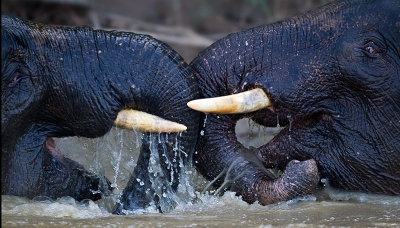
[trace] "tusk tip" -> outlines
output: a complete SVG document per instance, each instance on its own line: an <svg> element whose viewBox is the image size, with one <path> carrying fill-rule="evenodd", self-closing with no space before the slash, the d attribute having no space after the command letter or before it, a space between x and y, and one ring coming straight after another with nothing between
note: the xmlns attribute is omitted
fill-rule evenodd
<svg viewBox="0 0 400 228"><path fill-rule="evenodd" d="M173 132L182 132L187 130L187 127L185 125L176 123L175 126L175 128L173 129L177 130Z"/></svg>
<svg viewBox="0 0 400 228"><path fill-rule="evenodd" d="M210 102L209 99L196 99L198 100L193 100L188 102L187 105L190 108L197 111L207 113L214 113L214 112L216 109L213 102Z"/></svg>
<svg viewBox="0 0 400 228"><path fill-rule="evenodd" d="M190 108L199 111L195 108L199 105L198 104L197 100L191 100L193 101L189 101L187 104L188 107Z"/></svg>

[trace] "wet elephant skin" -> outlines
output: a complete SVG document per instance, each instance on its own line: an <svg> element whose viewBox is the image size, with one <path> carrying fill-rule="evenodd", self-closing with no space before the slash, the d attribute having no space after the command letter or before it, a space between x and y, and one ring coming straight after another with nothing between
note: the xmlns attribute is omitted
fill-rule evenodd
<svg viewBox="0 0 400 228"><path fill-rule="evenodd" d="M162 184L176 189L179 179L171 177L171 173L179 174L179 165L175 163L167 167L166 160L172 161L176 153L173 149L174 139L178 137L181 141L178 151L190 155L184 159L186 163L194 149L198 132L199 113L188 108L186 104L189 100L197 99L199 95L198 87L189 67L179 55L168 46L150 36L124 32L95 30L89 27L54 27L25 21L9 15L2 15L2 83L1 87L2 145L2 194L29 197L45 196L54 199L64 196L71 196L78 200L87 199L96 200L111 190L109 183L87 171L79 164L63 156L57 151L52 138L57 137L79 136L92 138L102 136L110 130L120 109L136 109L185 125L188 129L181 133L161 134L166 141L165 146L159 144L160 158L164 175L160 178ZM131 180L123 193L120 203L114 213L121 213L122 208L128 210L146 207L150 199L143 197L145 191L152 197L152 188L147 167L150 133L146 133L143 139L143 145L137 167L132 172L132 180L140 177L144 181L143 185ZM160 153L165 150L165 156Z"/></svg>
<svg viewBox="0 0 400 228"><path fill-rule="evenodd" d="M339 189L400 196L400 6L397 0L355 0L351 1L336 1L306 14L297 16L287 20L231 34L216 42L198 55L190 64L194 71L203 97L209 98L235 94L259 88L269 97L272 106L245 114L208 114L204 116L194 159L197 169L218 187L235 191L248 203L258 202L267 204L311 193L318 184L318 178L326 178L332 186ZM269 142L257 149L247 150L237 141L235 134L235 122L245 116L262 125L272 127L287 126ZM278 178L265 168L281 169L285 172Z"/></svg>

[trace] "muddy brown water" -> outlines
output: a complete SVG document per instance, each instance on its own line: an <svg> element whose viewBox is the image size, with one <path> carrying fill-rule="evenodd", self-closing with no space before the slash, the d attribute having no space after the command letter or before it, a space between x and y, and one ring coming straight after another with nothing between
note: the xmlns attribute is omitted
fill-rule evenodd
<svg viewBox="0 0 400 228"><path fill-rule="evenodd" d="M329 187L329 182L322 190L318 190L314 194L266 206L262 206L257 203L250 205L243 201L232 192L227 192L222 196L213 195L213 189L204 190L209 183L200 176L195 169L189 167L185 170L185 175L182 179L178 196L166 196L173 198L178 205L174 210L163 214L158 213L152 206L142 211L136 211L129 215L120 216L111 214L111 209L128 180L130 171L134 168L140 146L141 133L117 129L113 129L110 133L99 139L89 139L77 138L57 139L56 144L65 155L83 164L88 170L105 175L111 182L115 188L113 194L105 199L94 202L90 201L76 202L71 197L66 197L53 201L44 199L30 200L22 197L8 196L3 195L1 200L2 216L1 227L155 227L400 227L400 197L338 191ZM262 143L266 141L275 133L276 129L268 129L257 127L247 119L239 122L236 129L239 141L246 147L257 147ZM154 134L154 142L160 144L158 135ZM179 141L179 135L175 140Z"/></svg>
<svg viewBox="0 0 400 228"><path fill-rule="evenodd" d="M111 214L99 205L92 202L84 205L77 204L67 200L59 200L55 202L35 202L18 197L2 196L2 227L45 227L49 226L70 227L400 227L400 197L379 196L356 193L340 193L333 190L323 191L322 196L312 195L298 199L266 206L261 206L257 204L248 205L230 192L221 197L206 195L201 196L197 202L180 205L172 212L164 214L149 211L143 214L119 216Z"/></svg>

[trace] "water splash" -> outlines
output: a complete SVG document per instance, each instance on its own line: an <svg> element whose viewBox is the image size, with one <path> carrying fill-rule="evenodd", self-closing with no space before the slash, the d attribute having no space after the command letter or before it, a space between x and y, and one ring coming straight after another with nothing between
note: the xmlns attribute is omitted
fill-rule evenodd
<svg viewBox="0 0 400 228"><path fill-rule="evenodd" d="M224 181L218 189L212 192L212 194L217 195L221 194L222 192L226 190L227 186L234 182L238 179L242 177L245 173L243 173L234 177L232 173L239 163L243 163L248 162L243 159L244 158L238 157L228 166L230 167L225 167L212 181L208 183L201 193L204 194L206 193L217 180L223 176L224 176Z"/></svg>
<svg viewBox="0 0 400 228"><path fill-rule="evenodd" d="M40 216L44 216L58 218L62 218L66 217L79 219L86 218L96 218L107 217L111 215L103 208L99 207L96 203L90 200L80 202L76 202L73 198L69 197L63 197L56 200L30 200L22 197L12 196L2 196L2 215L8 215L33 216L31 215Z"/></svg>
<svg viewBox="0 0 400 228"><path fill-rule="evenodd" d="M188 176L191 172L187 169L187 165L185 165L188 155L180 144L181 133L168 134L164 133L159 134L149 133L149 138L150 160L148 169L149 173L149 177L153 194L150 198L154 198L154 195L157 195L159 200L159 206L163 212L171 211L179 204L188 202L194 195L194 191L189 180ZM170 157L167 153L167 147L168 139L174 134L172 145L173 154ZM179 178L179 183L176 192L173 188L173 185L177 178ZM166 170L162 168L163 162L166 166Z"/></svg>
<svg viewBox="0 0 400 228"><path fill-rule="evenodd" d="M123 191L138 160L144 136L142 132L132 131L120 129L114 127L111 131L102 137L94 139L87 139L74 137L65 139L64 145L61 151L68 150L73 159L87 167L93 172L101 176L105 176L108 180L112 180L113 192L109 195L103 197L108 210L112 211L113 206L118 202ZM190 179L194 169L188 161L191 159L189 154L181 144L182 133L149 133L150 158L148 170L152 191L148 190L148 194L152 194L156 194L160 199L160 203L163 211L171 211L178 204L190 202L194 196L194 184ZM158 212L157 207L153 201L149 207L131 214L142 213ZM179 183L176 191L173 189L172 184L179 177ZM168 155L167 150L168 145L171 145L172 154ZM76 157L77 151L82 151L81 147L86 149ZM144 180L137 180L139 184L144 184ZM167 169L163 170L162 165L166 165ZM82 159L84 153L86 159ZM149 195L149 198L153 198L153 195Z"/></svg>

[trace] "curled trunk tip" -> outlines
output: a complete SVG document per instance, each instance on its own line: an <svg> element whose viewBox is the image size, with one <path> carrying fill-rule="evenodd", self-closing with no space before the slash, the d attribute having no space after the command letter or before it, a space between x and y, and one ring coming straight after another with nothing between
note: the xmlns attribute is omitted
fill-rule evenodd
<svg viewBox="0 0 400 228"><path fill-rule="evenodd" d="M292 199L296 197L307 195L312 193L316 187L319 181L319 177L317 165L314 159L309 160L300 162L296 160L289 162L283 174L269 185L266 185L266 188L262 192L268 193L264 197L261 193L259 200L259 204L264 205L274 203L280 201L284 201Z"/></svg>

